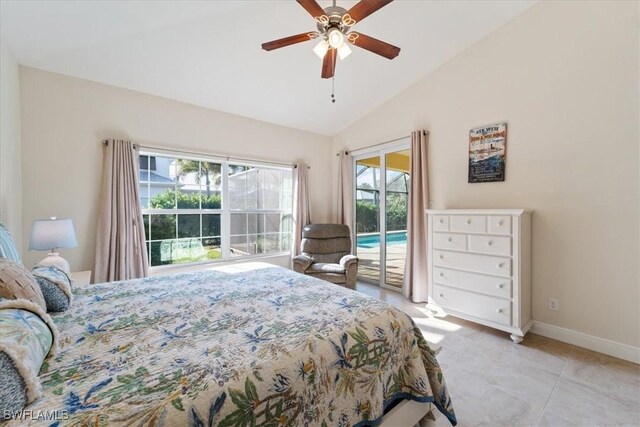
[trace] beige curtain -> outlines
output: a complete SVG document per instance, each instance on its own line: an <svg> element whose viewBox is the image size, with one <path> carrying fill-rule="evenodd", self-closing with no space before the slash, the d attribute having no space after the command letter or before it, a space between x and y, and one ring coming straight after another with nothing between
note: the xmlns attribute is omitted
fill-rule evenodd
<svg viewBox="0 0 640 427"><path fill-rule="evenodd" d="M310 204L309 179L309 169L307 165L303 163L296 163L294 170L293 181L294 186L293 215L293 235L291 252L293 256L299 255L302 236L302 231L304 226L311 223Z"/></svg>
<svg viewBox="0 0 640 427"><path fill-rule="evenodd" d="M428 301L427 272L426 213L429 198L428 189L427 149L428 141L428 132L420 130L412 132L411 138L410 188L409 193L407 227L407 248L403 289L403 295L415 302L424 302Z"/></svg>
<svg viewBox="0 0 640 427"><path fill-rule="evenodd" d="M352 171L353 167L351 154L347 150L342 150L338 155L339 159L338 180L337 196L336 223L348 225L351 229L353 222L353 176Z"/></svg>
<svg viewBox="0 0 640 427"><path fill-rule="evenodd" d="M137 147L130 141L116 140L107 140L104 152L102 184L96 240L95 279L96 283L145 277L148 275L148 263L139 194L139 160Z"/></svg>

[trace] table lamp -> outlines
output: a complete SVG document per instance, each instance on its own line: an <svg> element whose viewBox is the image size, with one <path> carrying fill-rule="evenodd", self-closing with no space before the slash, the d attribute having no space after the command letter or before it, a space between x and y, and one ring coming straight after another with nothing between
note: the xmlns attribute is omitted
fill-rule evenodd
<svg viewBox="0 0 640 427"><path fill-rule="evenodd" d="M77 242L72 220L70 219L57 219L53 216L51 219L34 221L32 226L29 250L49 251L48 256L38 263L44 265L55 266L67 273L70 273L70 267L68 262L58 254L57 248L72 248L77 246Z"/></svg>

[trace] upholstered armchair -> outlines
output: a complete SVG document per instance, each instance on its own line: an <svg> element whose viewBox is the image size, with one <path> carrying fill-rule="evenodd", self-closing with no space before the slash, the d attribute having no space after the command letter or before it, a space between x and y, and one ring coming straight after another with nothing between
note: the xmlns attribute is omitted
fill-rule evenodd
<svg viewBox="0 0 640 427"><path fill-rule="evenodd" d="M293 265L296 272L306 274L337 284L343 285L350 289L355 289L358 264L358 258L350 253L352 247L350 230L347 225L333 224L314 224L305 226L302 233L301 254L293 258Z"/></svg>

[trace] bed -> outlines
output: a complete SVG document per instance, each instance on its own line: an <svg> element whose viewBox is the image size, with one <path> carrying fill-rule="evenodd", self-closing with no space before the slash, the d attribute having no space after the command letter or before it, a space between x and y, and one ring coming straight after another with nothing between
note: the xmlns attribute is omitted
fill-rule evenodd
<svg viewBox="0 0 640 427"><path fill-rule="evenodd" d="M430 402L455 425L456 420L443 375L433 352L409 317L380 300L272 265L256 264L212 269L197 272L96 285L75 289L73 306L66 312L52 316L60 331L59 352L44 363L40 375L44 396L27 408L34 414L59 414L55 426L107 425L222 426L379 426L386 411L403 401Z"/></svg>

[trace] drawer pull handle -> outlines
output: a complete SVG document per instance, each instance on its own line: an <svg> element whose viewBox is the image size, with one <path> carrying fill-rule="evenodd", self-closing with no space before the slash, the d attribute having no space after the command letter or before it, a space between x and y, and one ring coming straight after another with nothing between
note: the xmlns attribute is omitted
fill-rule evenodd
<svg viewBox="0 0 640 427"><path fill-rule="evenodd" d="M444 220L443 222L443 219L440 219L439 222L441 224L443 224Z"/></svg>
<svg viewBox="0 0 640 427"><path fill-rule="evenodd" d="M498 226L502 226L503 225L503 221L502 220L498 222Z"/></svg>
<svg viewBox="0 0 640 427"><path fill-rule="evenodd" d="M487 242L488 247L489 246L492 246L493 242L493 240L492 242L491 240Z"/></svg>
<svg viewBox="0 0 640 427"><path fill-rule="evenodd" d="M502 263L498 263L497 268L502 268L504 265L504 263L500 262Z"/></svg>
<svg viewBox="0 0 640 427"><path fill-rule="evenodd" d="M501 284L497 285L498 290L499 289L503 289L504 288L504 284Z"/></svg>
<svg viewBox="0 0 640 427"><path fill-rule="evenodd" d="M467 219L466 222L467 225L471 224L471 219Z"/></svg>
<svg viewBox="0 0 640 427"><path fill-rule="evenodd" d="M440 259L443 259L444 257L441 253L439 256Z"/></svg>
<svg viewBox="0 0 640 427"><path fill-rule="evenodd" d="M443 298L444 298L444 294L442 293L440 293L440 297Z"/></svg>
<svg viewBox="0 0 640 427"><path fill-rule="evenodd" d="M452 238L450 236L448 239L448 242L452 242Z"/></svg>
<svg viewBox="0 0 640 427"><path fill-rule="evenodd" d="M440 277L444 277L444 273L440 272L439 275Z"/></svg>
<svg viewBox="0 0 640 427"><path fill-rule="evenodd" d="M497 313L501 314L502 312L503 314L503 309L497 309Z"/></svg>

